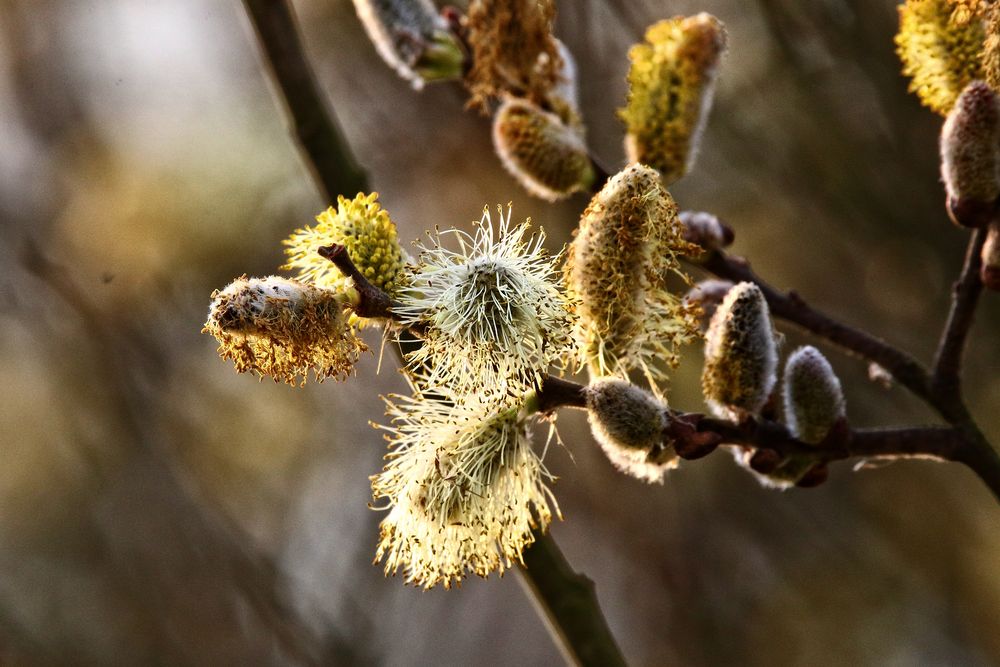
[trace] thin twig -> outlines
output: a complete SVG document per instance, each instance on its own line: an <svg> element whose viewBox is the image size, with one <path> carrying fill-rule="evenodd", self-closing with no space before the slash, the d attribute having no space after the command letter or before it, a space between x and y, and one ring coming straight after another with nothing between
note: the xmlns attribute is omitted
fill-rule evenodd
<svg viewBox="0 0 1000 667"><path fill-rule="evenodd" d="M961 274L953 287L951 306L946 323L941 335L934 362L930 388L935 401L945 407L962 404L961 378L962 358L980 294L983 286L980 279L981 251L986 239L987 229L978 229L971 236ZM954 417L961 418L961 414Z"/></svg>
<svg viewBox="0 0 1000 667"><path fill-rule="evenodd" d="M353 156L333 114L325 102L303 49L293 12L287 0L243 0L265 56L264 61L271 74L292 121L297 142L305 154L314 179L328 202L333 202L338 194L349 196L367 190L367 177Z"/></svg>
<svg viewBox="0 0 1000 667"><path fill-rule="evenodd" d="M796 292L783 293L761 279L744 259L730 256L720 250L710 254L700 265L712 274L735 283L746 281L756 283L765 296L773 316L790 322L853 353L878 364L891 373L895 380L919 397L929 401L931 396L929 374L926 368L911 355L868 333L838 321L812 307Z"/></svg>
<svg viewBox="0 0 1000 667"><path fill-rule="evenodd" d="M782 423L764 419L751 419L741 423L708 417L700 414L672 411L670 421L682 427L668 426L664 434L685 458L695 458L685 454L688 450L686 440L697 434L711 433L716 434L715 444L723 443L744 445L748 447L773 450L783 457L799 455L814 457L819 461L833 461L856 457L877 458L930 458L943 461L957 461L964 444L964 435L959 428L938 426L877 429L846 429L834 428L826 441L814 445L797 440ZM562 378L546 377L541 389L537 393L540 410L551 411L561 407L584 408L584 386ZM699 456L706 454L703 441L694 442Z"/></svg>

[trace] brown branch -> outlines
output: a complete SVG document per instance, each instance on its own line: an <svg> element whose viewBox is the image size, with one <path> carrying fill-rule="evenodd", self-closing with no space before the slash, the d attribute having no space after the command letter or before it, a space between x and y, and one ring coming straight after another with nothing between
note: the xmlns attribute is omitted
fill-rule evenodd
<svg viewBox="0 0 1000 667"><path fill-rule="evenodd" d="M970 239L961 274L953 286L951 306L938 346L933 366L933 373L930 384L931 394L942 409L954 414L945 415L951 420L962 420L967 417L962 398L961 375L962 360L968 334L974 319L975 310L983 287L980 277L981 253L988 231L984 228L975 230Z"/></svg>
<svg viewBox="0 0 1000 667"><path fill-rule="evenodd" d="M358 165L347 144L332 112L325 103L305 54L292 10L287 0L243 0L265 56L264 60L292 122L295 136L317 185L328 202L334 201L338 195L352 196L367 189L367 175Z"/></svg>
<svg viewBox="0 0 1000 667"><path fill-rule="evenodd" d="M786 293L781 292L760 278L744 259L730 256L721 251L716 251L707 256L699 265L718 277L735 282L749 281L758 285L768 302L772 315L797 325L810 332L835 344L848 351L880 365L893 375L894 379L916 395L930 402L931 397L929 374L926 368L911 355L872 335L838 321L811 307L794 291Z"/></svg>
<svg viewBox="0 0 1000 667"><path fill-rule="evenodd" d="M774 421L750 419L740 423L708 417L697 413L671 412L671 418L664 432L664 441L670 443L681 457L690 460L704 457L721 445L735 445L756 449L758 453L777 462L789 456L809 456L822 463L855 458L903 459L916 458L963 463L971 469L1000 501L1000 459L975 428L964 425L948 426L929 426L871 429L849 429L845 422L838 423L824 441L815 445L796 440L783 424ZM539 411L550 412L561 407L584 408L584 386L564 379L547 377L537 395Z"/></svg>

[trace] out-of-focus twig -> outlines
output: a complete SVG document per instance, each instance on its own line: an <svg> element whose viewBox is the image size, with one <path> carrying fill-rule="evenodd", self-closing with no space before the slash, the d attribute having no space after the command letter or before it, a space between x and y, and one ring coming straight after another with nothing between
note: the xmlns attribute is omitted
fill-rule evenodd
<svg viewBox="0 0 1000 667"><path fill-rule="evenodd" d="M333 202L338 194L350 196L367 189L367 176L356 161L330 108L325 102L303 49L302 43L290 5L284 0L243 0L265 56L264 61L273 78L279 93L291 118L297 143L305 154L313 176L328 202Z"/></svg>

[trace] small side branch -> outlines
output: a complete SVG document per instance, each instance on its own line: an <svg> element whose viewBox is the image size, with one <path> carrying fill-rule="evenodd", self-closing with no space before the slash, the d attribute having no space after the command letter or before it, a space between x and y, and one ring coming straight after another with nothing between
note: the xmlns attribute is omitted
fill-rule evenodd
<svg viewBox="0 0 1000 667"><path fill-rule="evenodd" d="M947 320L941 335L934 362L931 383L931 392L936 402L945 409L958 414L948 415L949 419L963 419L961 376L962 360L968 335L974 319L975 311L983 286L980 279L981 251L986 239L987 229L976 229L970 239L961 274L953 287L951 305Z"/></svg>
<svg viewBox="0 0 1000 667"><path fill-rule="evenodd" d="M334 116L324 101L306 56L291 8L287 0L244 0L244 5L252 23L265 56L264 61L272 76L291 118L297 142L305 154L314 179L328 202L335 201L338 194L349 196L368 189L366 176L351 153Z"/></svg>
<svg viewBox="0 0 1000 667"><path fill-rule="evenodd" d="M700 266L718 277L735 282L751 281L760 287L774 316L797 325L810 332L835 344L848 351L878 364L891 373L894 379L922 399L930 401L931 395L929 374L925 367L911 355L868 333L840 322L811 307L795 292L783 293L760 278L744 259L727 256L723 251L715 251Z"/></svg>

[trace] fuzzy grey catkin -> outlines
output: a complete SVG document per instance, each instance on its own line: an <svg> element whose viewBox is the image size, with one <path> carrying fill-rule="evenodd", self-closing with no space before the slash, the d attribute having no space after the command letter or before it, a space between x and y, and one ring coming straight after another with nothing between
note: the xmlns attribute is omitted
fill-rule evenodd
<svg viewBox="0 0 1000 667"><path fill-rule="evenodd" d="M846 406L841 384L828 361L817 349L811 346L802 346L791 354L786 363L784 374L783 397L786 424L794 436L805 443L816 445L823 441L837 421L846 415Z"/></svg>
<svg viewBox="0 0 1000 667"><path fill-rule="evenodd" d="M751 414L757 414L766 403L776 382L777 350L767 303L760 289L754 283L742 282L731 288L712 318L706 335L705 360L702 377L703 394L709 406L716 415L724 418L739 419Z"/></svg>
<svg viewBox="0 0 1000 667"><path fill-rule="evenodd" d="M664 442L664 431L669 419L666 405L650 393L626 381L615 379L601 379L591 384L586 391L588 418L594 437L615 467L625 473L648 482L662 482L665 472L677 466L679 460L670 443Z"/></svg>
<svg viewBox="0 0 1000 667"><path fill-rule="evenodd" d="M953 219L959 224L974 225L985 216L976 216L971 220L968 212L970 207L991 209L1000 195L1000 97L984 81L972 81L962 92L943 126L940 140L941 170Z"/></svg>

